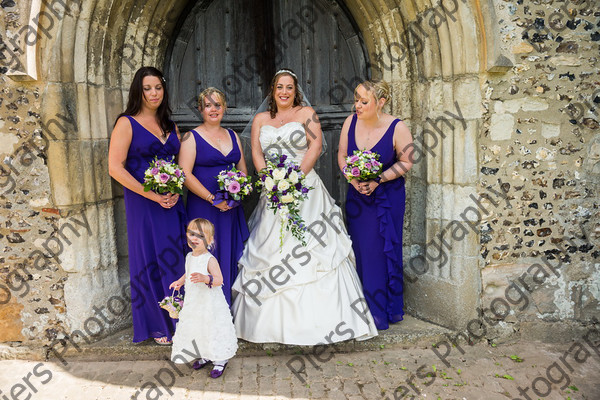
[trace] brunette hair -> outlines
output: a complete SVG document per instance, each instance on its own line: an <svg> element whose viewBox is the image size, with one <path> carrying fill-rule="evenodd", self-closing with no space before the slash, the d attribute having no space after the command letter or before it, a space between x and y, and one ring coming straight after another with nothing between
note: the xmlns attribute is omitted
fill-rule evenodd
<svg viewBox="0 0 600 400"><path fill-rule="evenodd" d="M294 107L303 105L303 98L302 94L299 90L298 85L298 79L295 73L290 69L285 68L278 71L274 76L271 81L270 87L270 91L268 95L268 109L270 113L271 119L275 118L277 111L277 106L273 96L274 90L278 80L280 77L286 75L292 77L294 84L295 90L295 94L293 104Z"/></svg>
<svg viewBox="0 0 600 400"><path fill-rule="evenodd" d="M154 67L149 66L145 66L138 69L135 74L130 87L128 101L125 111L118 116L117 120L123 116L132 116L136 115L141 111L143 100L143 79L148 76L153 76L158 77L162 84L164 93L162 101L157 110L156 116L161 128L164 133L171 131L174 127L174 123L170 118L172 112L169 105L169 97L165 79L161 71Z"/></svg>
<svg viewBox="0 0 600 400"><path fill-rule="evenodd" d="M227 109L227 105L225 95L222 91L214 87L208 87L201 92L198 98L199 106L201 111L203 111L205 107L205 103L204 102L207 97L211 95L216 94L220 99L220 100L224 113Z"/></svg>

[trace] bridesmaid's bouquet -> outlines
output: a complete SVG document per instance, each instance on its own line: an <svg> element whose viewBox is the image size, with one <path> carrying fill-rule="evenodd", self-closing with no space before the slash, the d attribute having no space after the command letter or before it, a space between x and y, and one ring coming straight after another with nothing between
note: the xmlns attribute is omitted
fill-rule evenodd
<svg viewBox="0 0 600 400"><path fill-rule="evenodd" d="M155 156L154 160L150 164L148 168L145 172L143 185L146 192L151 190L161 194L168 192L172 193L183 194L183 183L185 180L185 175L181 167L174 162L174 155L170 161L166 161Z"/></svg>
<svg viewBox="0 0 600 400"><path fill-rule="evenodd" d="M160 307L164 309L169 312L169 316L173 319L179 319L179 313L182 309L183 305L183 297L179 294L179 290L176 294L174 289L172 296L165 297L162 301L158 303Z"/></svg>
<svg viewBox="0 0 600 400"><path fill-rule="evenodd" d="M306 245L304 234L307 229L304 220L300 217L299 210L300 202L307 198L309 190L314 189L305 184L305 176L300 167L293 160L288 160L286 155L273 152L266 157L266 162L267 166L260 172L260 178L256 183L257 187L262 187L266 194L267 200L267 208L273 210L275 214L279 214L281 219L280 240L280 248L283 247L283 243L284 229L291 232L293 236Z"/></svg>
<svg viewBox="0 0 600 400"><path fill-rule="evenodd" d="M253 189L251 182L251 178L234 167L233 169L221 171L217 177L216 177L220 188L215 195L213 202L213 204L217 204L223 201L226 201L229 207L234 207L239 205L242 199L251 193Z"/></svg>
<svg viewBox="0 0 600 400"><path fill-rule="evenodd" d="M360 181L365 181L373 179L380 175L382 171L382 164L378 161L380 156L378 153L367 150L355 150L352 156L346 156L345 160L347 164L343 169L343 173L349 183L353 179L357 179Z"/></svg>

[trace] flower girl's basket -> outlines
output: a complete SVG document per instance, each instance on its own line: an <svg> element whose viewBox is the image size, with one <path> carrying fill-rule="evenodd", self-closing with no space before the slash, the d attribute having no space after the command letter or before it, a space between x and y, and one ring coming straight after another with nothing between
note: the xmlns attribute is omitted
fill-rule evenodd
<svg viewBox="0 0 600 400"><path fill-rule="evenodd" d="M179 290L174 289L172 295L173 296L168 296L164 298L160 303L159 301L159 306L169 312L169 316L174 319L179 319L179 312L181 311L183 304L183 296L179 294Z"/></svg>

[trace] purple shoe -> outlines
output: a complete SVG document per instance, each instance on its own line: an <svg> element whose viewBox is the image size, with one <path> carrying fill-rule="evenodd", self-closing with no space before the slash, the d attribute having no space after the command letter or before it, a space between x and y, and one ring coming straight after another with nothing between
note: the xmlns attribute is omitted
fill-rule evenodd
<svg viewBox="0 0 600 400"><path fill-rule="evenodd" d="M212 370L210 373L211 378L218 378L223 374L225 369L227 365L227 363L223 365L214 365ZM222 369L220 370L216 369L216 367L222 367Z"/></svg>
<svg viewBox="0 0 600 400"><path fill-rule="evenodd" d="M208 364L210 363L210 360L206 360L202 359L201 360L197 360L193 363L192 367L194 370L198 370L203 368ZM200 361L203 360L205 361Z"/></svg>

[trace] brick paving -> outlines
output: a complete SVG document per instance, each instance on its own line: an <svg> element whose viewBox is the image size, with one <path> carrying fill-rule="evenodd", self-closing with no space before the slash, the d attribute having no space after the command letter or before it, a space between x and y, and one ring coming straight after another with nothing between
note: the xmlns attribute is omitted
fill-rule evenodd
<svg viewBox="0 0 600 400"><path fill-rule="evenodd" d="M446 359L447 365L438 358L430 347L414 345L386 347L370 351L347 353L330 353L302 355L246 356L234 358L221 379L211 379L208 375L210 369L195 371L185 366L174 366L167 361L104 361L68 360L66 366L56 361L0 360L0 399L56 400L63 399L84 400L99 399L199 399L203 400L234 399L239 400L262 399L331 399L336 400L375 399L388 400L404 398L453 399L587 399L600 399L600 350L597 343L544 344L535 342L520 342L515 344L494 347L481 343L471 346L463 345L464 355L455 346ZM296 374L286 365L295 357L291 365L299 372L302 360L306 370Z"/></svg>

